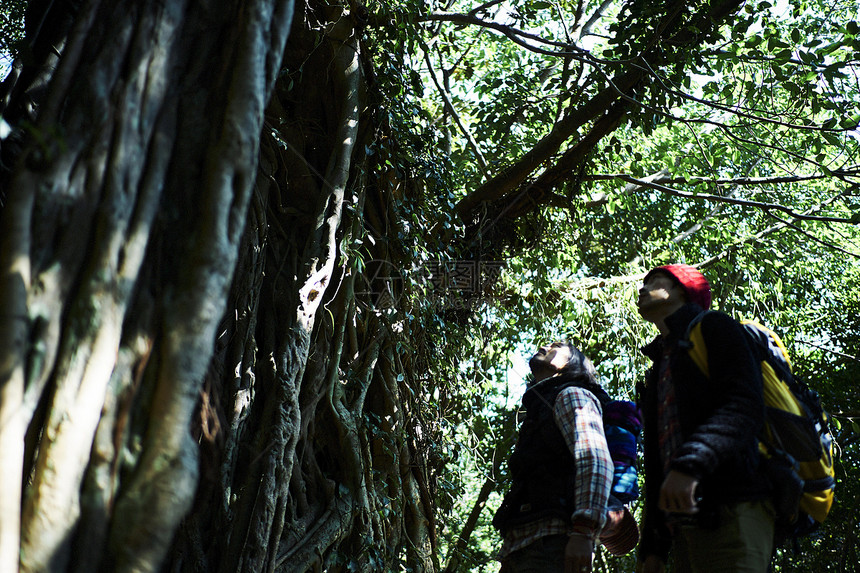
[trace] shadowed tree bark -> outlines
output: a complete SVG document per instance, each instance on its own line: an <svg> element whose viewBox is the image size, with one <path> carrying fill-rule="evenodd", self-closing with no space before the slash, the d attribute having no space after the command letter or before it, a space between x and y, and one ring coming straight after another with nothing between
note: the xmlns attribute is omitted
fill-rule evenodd
<svg viewBox="0 0 860 573"><path fill-rule="evenodd" d="M360 40L365 11L311 0L296 10L292 1L136 4L96 0L32 3L28 15L28 47L3 85L2 115L15 131L2 144L2 264L0 334L2 365L2 513L0 568L4 571L276 571L393 569L401 558L418 570L436 569L431 469L425 463L431 431L413 407L423 354L402 355L404 344L420 346L422 334L408 324L394 325L373 298L387 282L370 289L338 247L372 237L370 255L398 266L404 255L385 240L398 217L392 203L407 187L389 172L378 181L362 151L379 130L374 106L367 103Z"/></svg>

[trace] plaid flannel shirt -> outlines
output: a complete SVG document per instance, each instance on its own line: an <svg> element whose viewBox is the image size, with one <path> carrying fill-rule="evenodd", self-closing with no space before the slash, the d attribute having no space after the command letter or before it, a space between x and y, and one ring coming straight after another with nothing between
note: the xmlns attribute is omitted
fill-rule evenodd
<svg viewBox="0 0 860 573"><path fill-rule="evenodd" d="M571 517L571 524L555 518L536 521L514 529L505 536L498 558L502 559L511 553L528 545L541 537L560 534L588 533L595 542L606 521L607 513L607 502L611 487L614 469L603 430L602 409L598 400L591 392L572 385L561 391L554 402L554 418L574 458L576 471L575 494L575 509Z"/></svg>

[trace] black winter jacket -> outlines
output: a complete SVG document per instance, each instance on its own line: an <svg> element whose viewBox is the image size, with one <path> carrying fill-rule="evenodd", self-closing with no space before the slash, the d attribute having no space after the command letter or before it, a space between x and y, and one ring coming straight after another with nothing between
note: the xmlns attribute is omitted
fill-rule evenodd
<svg viewBox="0 0 860 573"><path fill-rule="evenodd" d="M665 514L657 506L664 475L658 442L658 421L657 386L660 361L666 344L671 349L670 366L677 400L682 442L670 463L670 468L699 479L697 495L701 497L699 519L703 527L712 521L720 504L768 498L770 494L769 483L758 463L758 436L764 424L764 407L761 371L739 323L724 313L710 312L702 320L702 333L708 353L709 377L699 370L686 350L678 347L690 323L704 309L693 303L684 306L665 320L670 334L665 338L659 336L642 350L654 362L637 390L644 416L645 470L645 514L639 556L657 555L666 560L671 542Z"/></svg>
<svg viewBox="0 0 860 573"><path fill-rule="evenodd" d="M562 390L570 386L576 386L592 392L603 405L611 399L601 387L580 373L569 373L541 381L529 387L523 397L523 404L526 414L519 430L516 445L508 464L511 475L512 484L493 520L493 525L504 535L513 528L539 520L554 518L569 521L575 508L575 493L576 489L575 460L554 417L554 405L557 397Z"/></svg>

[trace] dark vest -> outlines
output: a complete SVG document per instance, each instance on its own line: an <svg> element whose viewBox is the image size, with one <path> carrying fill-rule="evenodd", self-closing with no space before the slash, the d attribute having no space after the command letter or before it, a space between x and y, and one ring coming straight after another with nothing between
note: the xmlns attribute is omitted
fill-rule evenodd
<svg viewBox="0 0 860 573"><path fill-rule="evenodd" d="M553 518L569 521L574 508L575 474L574 458L554 418L553 411L555 400L561 391L570 386L578 386L594 393L602 405L611 400L603 389L581 374L549 378L528 388L523 397L523 406L526 412L525 417L520 427L516 445L508 463L512 484L493 520L493 525L504 535L511 529L534 521Z"/></svg>

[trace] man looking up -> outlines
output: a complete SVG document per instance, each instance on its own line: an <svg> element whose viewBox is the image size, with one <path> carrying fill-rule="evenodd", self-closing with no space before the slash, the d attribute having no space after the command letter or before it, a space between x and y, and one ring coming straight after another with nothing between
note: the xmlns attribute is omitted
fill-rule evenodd
<svg viewBox="0 0 860 573"><path fill-rule="evenodd" d="M675 264L655 268L646 275L638 297L639 315L656 326L660 334L642 350L653 362L638 390L645 423L645 514L637 570L642 573L662 573L671 548L673 571L699 573L764 573L768 568L774 539L774 515L770 499L770 485L759 462L757 437L765 421L761 371L738 322L722 312L707 312L700 320L708 358L709 374L701 372L683 346L689 324L711 305L710 284L700 272L689 265Z"/></svg>
<svg viewBox="0 0 860 573"><path fill-rule="evenodd" d="M597 381L593 364L578 349L564 341L539 348L528 362L535 381L530 383L523 397L525 417L520 427L516 446L508 464L513 484L492 522L504 538L499 556L503 573L577 573L591 571L595 545L608 517L613 523L601 540L609 551L625 553L633 548L638 538L635 522L626 510L607 515L607 501L612 483L613 467L603 429L601 401L609 399Z"/></svg>

